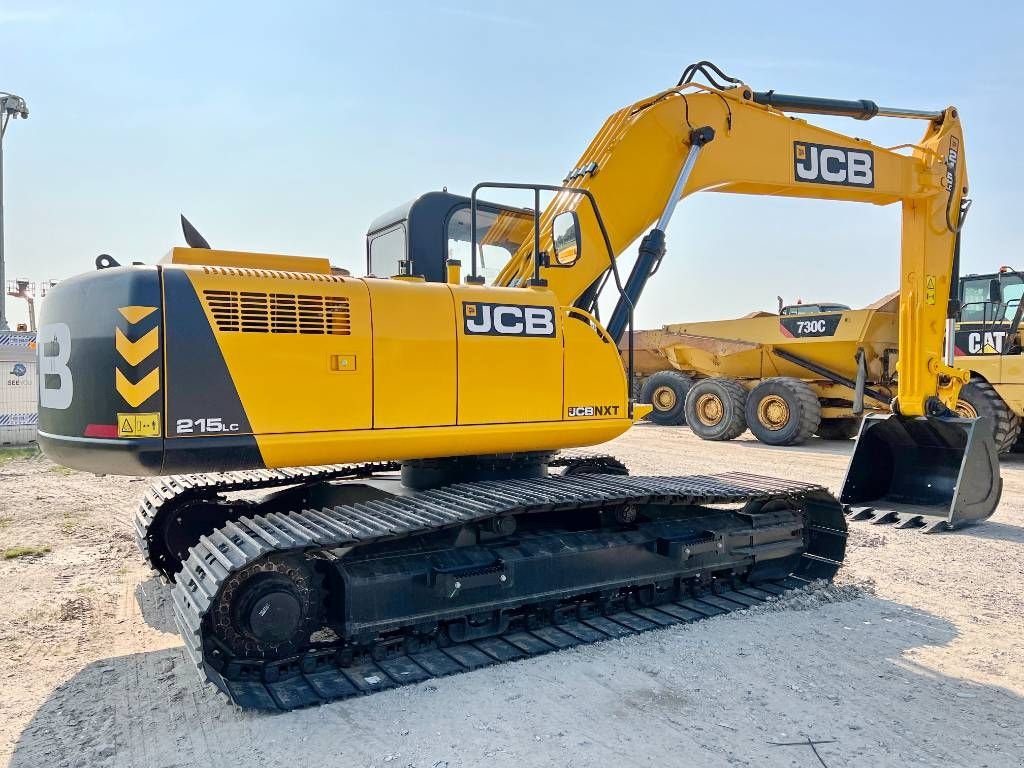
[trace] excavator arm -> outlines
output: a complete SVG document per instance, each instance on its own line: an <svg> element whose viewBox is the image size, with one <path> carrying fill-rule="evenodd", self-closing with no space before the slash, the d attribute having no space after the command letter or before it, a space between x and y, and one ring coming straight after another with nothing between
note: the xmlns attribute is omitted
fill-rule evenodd
<svg viewBox="0 0 1024 768"><path fill-rule="evenodd" d="M844 502L875 505L907 525L955 525L992 514L1002 489L995 449L977 422L953 417L961 386L969 380L968 372L954 367L951 351L943 344L956 311L950 294L957 281L959 234L969 202L961 116L953 106L936 112L883 108L869 101L852 102L759 92L733 78L728 86L713 87L687 82L620 110L609 117L564 182L588 193L598 202L605 230L580 193L559 192L540 216L541 254L553 250L550 232L556 215L578 209L580 246L571 268L545 270L547 282L564 305L596 303L596 288L616 258L641 236L638 258L606 327L613 340L622 337L648 278L656 271L665 253L665 231L680 199L699 191L809 198L902 206L898 395L893 404L894 418L868 419L863 427L844 488ZM889 148L818 126L786 112L840 115L865 120L879 115L923 121L924 133L918 142ZM534 271L533 247L523 246L496 281L502 285L526 285Z"/></svg>
<svg viewBox="0 0 1024 768"><path fill-rule="evenodd" d="M961 203L968 189L960 119L955 107L926 115L926 132L917 144L886 148L814 125L758 101L754 90L743 84L723 91L690 83L633 104L610 116L566 180L572 186L592 192L598 203L616 257L646 233L643 249L654 249L654 269L664 250L664 230L679 200L700 191L811 198L902 206L901 284L901 336L899 408L907 416L937 412L936 397L951 409L968 374L946 365L942 351ZM557 213L578 207L581 243L579 258L570 269L549 269L544 276L565 306L575 304L610 266L598 223L581 196L565 191L554 198L541 217L541 231L547 234ZM533 272L532 248L523 248L496 280L503 285L525 284ZM634 273L628 302L636 302L648 275ZM608 325L613 338L622 334L624 327L614 315ZM549 233L541 250L551 246ZM823 109L834 100L819 100Z"/></svg>

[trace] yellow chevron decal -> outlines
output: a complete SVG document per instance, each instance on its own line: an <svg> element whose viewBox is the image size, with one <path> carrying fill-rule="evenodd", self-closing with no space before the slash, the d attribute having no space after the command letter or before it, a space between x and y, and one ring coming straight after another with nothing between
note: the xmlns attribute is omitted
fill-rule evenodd
<svg viewBox="0 0 1024 768"><path fill-rule="evenodd" d="M128 306L117 309L121 315L131 324L136 324L156 311L157 307L135 306Z"/></svg>
<svg viewBox="0 0 1024 768"><path fill-rule="evenodd" d="M117 351L129 365L136 366L157 350L158 346L158 328L154 328L136 341L130 341L120 328L115 328L115 346Z"/></svg>
<svg viewBox="0 0 1024 768"><path fill-rule="evenodd" d="M115 369L115 387L117 391L132 408L137 407L158 391L160 383L159 374L159 367L157 367L137 383L131 383L119 369Z"/></svg>

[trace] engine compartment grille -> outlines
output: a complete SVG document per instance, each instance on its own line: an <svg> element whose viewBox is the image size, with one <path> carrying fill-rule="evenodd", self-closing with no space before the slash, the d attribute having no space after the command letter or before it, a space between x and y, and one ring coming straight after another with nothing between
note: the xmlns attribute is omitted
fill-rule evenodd
<svg viewBox="0 0 1024 768"><path fill-rule="evenodd" d="M351 335L350 303L347 297L223 290L203 290L204 299L219 332L266 333L288 333L330 335Z"/></svg>

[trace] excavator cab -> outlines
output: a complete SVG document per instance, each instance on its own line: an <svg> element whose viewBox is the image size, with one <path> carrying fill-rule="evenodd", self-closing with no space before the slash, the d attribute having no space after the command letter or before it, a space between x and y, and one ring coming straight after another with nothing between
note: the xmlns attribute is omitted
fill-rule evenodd
<svg viewBox="0 0 1024 768"><path fill-rule="evenodd" d="M451 279L450 266L468 266L471 258L470 241L472 237L471 210L473 203L470 197L453 194L446 190L428 192L380 216L371 223L367 233L367 274L383 278L405 275L419 276L428 282L445 282ZM487 283L491 283L505 265L531 237L534 223L533 209L522 209L476 200L478 266Z"/></svg>

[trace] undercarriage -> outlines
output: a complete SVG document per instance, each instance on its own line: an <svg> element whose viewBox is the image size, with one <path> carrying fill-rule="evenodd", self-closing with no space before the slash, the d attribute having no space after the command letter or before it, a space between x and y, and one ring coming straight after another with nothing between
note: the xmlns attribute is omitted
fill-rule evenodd
<svg viewBox="0 0 1024 768"><path fill-rule="evenodd" d="M240 707L287 710L742 609L815 579L831 579L844 557L846 526L841 506L822 487L740 474L682 477L627 477L623 466L611 457L535 454L432 462L416 465L380 464L169 477L156 483L141 504L137 520L140 545L152 566L171 580L176 621L189 653L204 676Z"/></svg>

